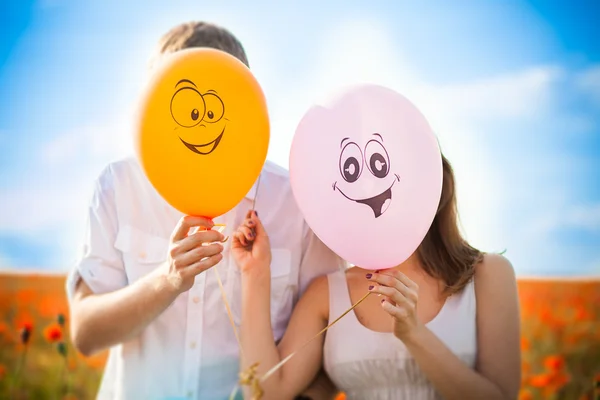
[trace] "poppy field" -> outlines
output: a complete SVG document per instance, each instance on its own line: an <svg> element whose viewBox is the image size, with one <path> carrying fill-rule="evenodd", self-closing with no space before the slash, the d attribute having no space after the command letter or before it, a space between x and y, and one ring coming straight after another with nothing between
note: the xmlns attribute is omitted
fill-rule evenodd
<svg viewBox="0 0 600 400"><path fill-rule="evenodd" d="M86 358L76 352L69 340L69 318L64 275L53 275L10 273L0 273L0 399L93 399L97 390L106 358L106 352ZM595 400L600 397L600 278L594 280L520 279L518 283L521 307L522 333L521 343L522 355L522 387L519 396L520 400L535 399Z"/></svg>

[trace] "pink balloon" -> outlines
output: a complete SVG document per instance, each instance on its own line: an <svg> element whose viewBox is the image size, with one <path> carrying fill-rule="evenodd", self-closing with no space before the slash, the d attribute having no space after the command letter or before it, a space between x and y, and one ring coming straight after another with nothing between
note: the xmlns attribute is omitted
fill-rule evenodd
<svg viewBox="0 0 600 400"><path fill-rule="evenodd" d="M320 105L313 106L305 115L298 126L293 140L290 157L290 176L293 193L308 224L319 238L342 258L355 265L372 270L390 268L402 263L414 253L430 228L440 200L442 184L442 161L437 140L425 118L411 102L401 95L389 89L374 85L361 85L349 89Z"/></svg>

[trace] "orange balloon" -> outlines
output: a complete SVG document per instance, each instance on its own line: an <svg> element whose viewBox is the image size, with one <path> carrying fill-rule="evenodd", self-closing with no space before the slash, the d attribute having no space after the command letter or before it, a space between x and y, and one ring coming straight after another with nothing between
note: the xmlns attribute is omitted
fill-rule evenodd
<svg viewBox="0 0 600 400"><path fill-rule="evenodd" d="M158 67L143 97L135 139L137 155L148 179L161 196L170 204L184 214L212 218L225 214L242 200L258 177L266 159L270 135L269 121L265 97L260 86L248 68L236 58L222 51L206 48L194 48L174 53Z"/></svg>

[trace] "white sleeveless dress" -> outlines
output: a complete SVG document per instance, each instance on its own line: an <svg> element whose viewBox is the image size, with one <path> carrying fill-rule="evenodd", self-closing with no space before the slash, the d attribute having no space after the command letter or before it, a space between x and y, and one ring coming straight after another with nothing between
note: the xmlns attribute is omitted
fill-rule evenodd
<svg viewBox="0 0 600 400"><path fill-rule="evenodd" d="M324 367L329 376L339 389L346 393L347 399L392 400L425 400L442 398L423 373L403 343L391 333L376 332L362 326L353 310L327 331L324 346ZM473 279L461 292L449 297L437 316L426 325L441 341L469 367L474 368L477 348L476 335L476 303ZM329 317L330 323L351 306L351 302L345 274L341 271L328 275L330 311Z"/></svg>

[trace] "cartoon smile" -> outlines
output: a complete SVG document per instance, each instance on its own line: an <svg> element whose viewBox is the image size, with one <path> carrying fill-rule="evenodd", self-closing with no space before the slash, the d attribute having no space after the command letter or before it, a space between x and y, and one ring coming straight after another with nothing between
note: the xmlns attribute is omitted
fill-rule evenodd
<svg viewBox="0 0 600 400"><path fill-rule="evenodd" d="M372 197L363 199L354 199L345 194L334 182L334 190L337 189L343 196L349 200L362 204L369 206L372 210L374 214L375 218L377 218L383 214L389 207L391 203L392 199L392 189L395 183L400 181L400 177L395 173L395 178L390 187L381 193Z"/></svg>
<svg viewBox="0 0 600 400"><path fill-rule="evenodd" d="M373 133L373 138L368 141L363 149L356 143L349 140L351 138L345 138L340 142L341 152L339 162L339 170L341 175L348 187L343 190L338 186L338 181L334 182L333 187L334 191L337 189L345 198L351 201L369 206L372 210L375 218L380 217L390 206L392 199L392 189L395 183L400 181L400 175L394 174L395 177L389 186L384 191L371 197L365 198L356 198L345 194L352 190L352 186L359 188L364 187L372 188L373 184L373 179L377 180L386 178L390 171L390 161L388 153L383 144L383 137L378 133ZM370 175L359 181L365 168L365 163ZM346 185L343 181L339 183ZM378 183L377 186L381 187Z"/></svg>
<svg viewBox="0 0 600 400"><path fill-rule="evenodd" d="M180 79L175 86L176 91L171 99L170 106L170 111L174 121L180 128L191 129L197 126L205 128L212 126L222 120L229 121L225 116L225 107L223 101L219 96L215 90L210 89L203 93L200 93L195 83L188 79ZM194 144L188 142L179 137L181 141L188 149L197 154L202 155L209 155L217 148L221 141L225 130L225 125L221 132L215 139L208 143Z"/></svg>
<svg viewBox="0 0 600 400"><path fill-rule="evenodd" d="M218 146L223 136L225 130L225 126L218 137L212 141L208 143L200 144L192 144L185 141L180 137L179 138L184 145L190 150L198 154L203 155L207 155L213 152Z"/></svg>

